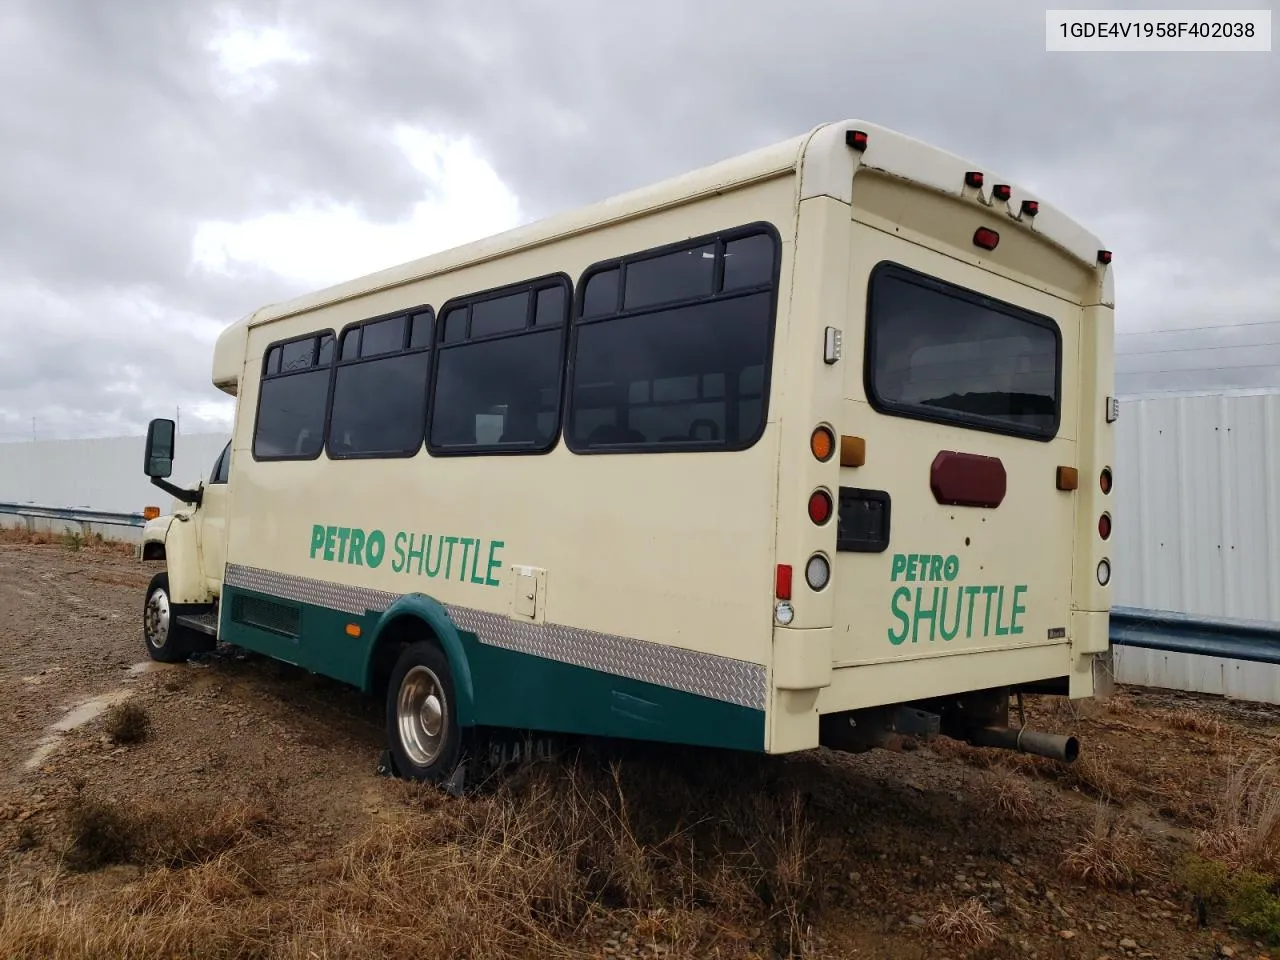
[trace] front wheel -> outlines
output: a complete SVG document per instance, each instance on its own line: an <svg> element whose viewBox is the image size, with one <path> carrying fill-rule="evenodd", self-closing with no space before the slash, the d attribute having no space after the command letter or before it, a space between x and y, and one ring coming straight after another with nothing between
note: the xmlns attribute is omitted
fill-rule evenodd
<svg viewBox="0 0 1280 960"><path fill-rule="evenodd" d="M447 658L435 642L421 641L409 646L402 652L391 675L386 699L386 720L389 749L398 772L404 778L422 782L439 783L451 777L458 770L462 757L464 735L458 724L453 682Z"/></svg>
<svg viewBox="0 0 1280 960"><path fill-rule="evenodd" d="M148 586L143 614L143 630L145 645L149 656L156 661L168 663L184 662L193 653L197 651L199 645L191 631L177 624L175 608L171 600L167 573L156 574Z"/></svg>

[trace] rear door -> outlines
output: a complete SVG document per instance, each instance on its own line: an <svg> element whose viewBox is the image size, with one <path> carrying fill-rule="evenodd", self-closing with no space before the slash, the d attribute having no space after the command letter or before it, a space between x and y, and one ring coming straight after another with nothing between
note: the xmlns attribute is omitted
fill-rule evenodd
<svg viewBox="0 0 1280 960"><path fill-rule="evenodd" d="M1072 567L1074 507L1072 496L1057 489L1056 467L1075 464L1080 306L855 221L849 309L864 312L868 336L853 347L846 374L841 431L865 439L865 464L841 469L840 541L833 580L837 586L833 656L836 669L901 662L906 670L916 660L1067 643ZM888 541L878 534L877 517L887 519Z"/></svg>

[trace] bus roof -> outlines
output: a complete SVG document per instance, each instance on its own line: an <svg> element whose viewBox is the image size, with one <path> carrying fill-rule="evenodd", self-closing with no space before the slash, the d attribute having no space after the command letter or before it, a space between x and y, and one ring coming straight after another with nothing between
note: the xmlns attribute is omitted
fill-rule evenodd
<svg viewBox="0 0 1280 960"><path fill-rule="evenodd" d="M395 287L685 203L707 195L799 171L801 200L826 195L850 203L854 170L861 165L939 192L960 196L964 191L966 171L983 169L941 149L872 123L851 120L821 124L806 134L562 214L262 308L229 326L224 334L238 327L251 327L371 293ZM1008 204L1013 224L1043 237L1071 257L1093 267L1101 247L1098 238L1043 200L1034 219L1016 219L1022 199L1040 199L1009 181L984 170L985 194L996 184L1008 184L1013 191ZM851 130L866 133L866 147L860 153L851 148L846 139Z"/></svg>

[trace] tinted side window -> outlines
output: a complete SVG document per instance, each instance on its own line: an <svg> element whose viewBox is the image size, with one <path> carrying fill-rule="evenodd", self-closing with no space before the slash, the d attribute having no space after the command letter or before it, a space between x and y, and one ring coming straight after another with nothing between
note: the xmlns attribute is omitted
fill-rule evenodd
<svg viewBox="0 0 1280 960"><path fill-rule="evenodd" d="M316 334L275 345L268 351L262 379L253 442L253 456L259 460L314 459L323 447L325 418L330 378L330 363L320 360L322 335Z"/></svg>
<svg viewBox="0 0 1280 960"><path fill-rule="evenodd" d="M553 446L558 433L565 332L570 291L567 277L545 278L449 309L463 317L469 304L471 324L467 338L455 340L457 327L441 330L432 395L428 446L433 454L545 452ZM558 305L559 317L552 315Z"/></svg>
<svg viewBox="0 0 1280 960"><path fill-rule="evenodd" d="M774 233L762 226L698 240L656 257L642 254L622 261L624 303L602 316L592 316L583 310L575 327L566 443L577 452L700 449L742 449L754 443L764 428L776 298L778 247ZM611 264L607 273L587 277L586 297L596 277L618 272Z"/></svg>
<svg viewBox="0 0 1280 960"><path fill-rule="evenodd" d="M343 357L335 370L332 407L328 429L328 454L333 459L406 456L416 454L422 443L427 411L427 387L431 358L431 345L414 346L424 338L416 331L430 328L431 312L416 308L415 313L370 321L345 331ZM351 357L344 345L357 340L360 344L358 358Z"/></svg>

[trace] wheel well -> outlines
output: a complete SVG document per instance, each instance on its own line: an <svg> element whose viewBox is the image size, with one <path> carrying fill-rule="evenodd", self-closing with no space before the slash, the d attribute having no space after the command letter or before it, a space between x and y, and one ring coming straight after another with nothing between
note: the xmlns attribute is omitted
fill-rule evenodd
<svg viewBox="0 0 1280 960"><path fill-rule="evenodd" d="M142 550L142 560L164 560L166 555L164 542L151 541L144 543Z"/></svg>
<svg viewBox="0 0 1280 960"><path fill-rule="evenodd" d="M404 649L415 642L426 639L439 643L438 639L430 626L418 617L406 614L395 618L384 627L371 654L370 693L380 697L385 695L392 670Z"/></svg>

